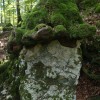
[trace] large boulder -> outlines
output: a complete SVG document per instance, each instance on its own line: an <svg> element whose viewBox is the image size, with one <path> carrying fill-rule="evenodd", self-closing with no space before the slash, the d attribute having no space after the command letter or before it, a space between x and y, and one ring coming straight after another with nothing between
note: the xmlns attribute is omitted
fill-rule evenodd
<svg viewBox="0 0 100 100"><path fill-rule="evenodd" d="M23 68L23 64L26 62L27 67L26 68L25 73L23 77L20 81L20 87L19 89L21 97L21 100L61 100L76 100L75 97L76 94L74 93L76 92L75 88L78 82L79 74L80 76L81 60L81 52L79 52L80 50L80 44L81 43L77 42L77 46L75 48L71 48L63 46L56 40L57 41L53 41L47 45L43 45L39 44L35 46L36 47L30 49L26 49L24 48L21 52L20 57L23 58L21 64L20 62L20 66L21 70Z"/></svg>

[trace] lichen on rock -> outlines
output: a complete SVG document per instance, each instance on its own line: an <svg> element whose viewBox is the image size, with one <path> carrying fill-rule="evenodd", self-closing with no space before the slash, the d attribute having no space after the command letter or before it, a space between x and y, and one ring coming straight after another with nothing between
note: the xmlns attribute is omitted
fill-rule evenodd
<svg viewBox="0 0 100 100"><path fill-rule="evenodd" d="M21 99L24 100L28 99L26 100L56 100L54 99L60 100L58 99L66 100L66 99L70 100L74 100L75 92L75 87L77 83L77 80L79 76L79 72L81 67L81 59L80 61L81 54L78 54L78 49L80 45L78 45L78 43L76 48L71 48L62 46L58 41L54 41L50 43L50 44L42 46L43 45L38 45L33 48L35 49L30 49L25 52L24 57L24 58L27 63L27 68L25 71L25 76L24 80L21 80L20 89Z"/></svg>

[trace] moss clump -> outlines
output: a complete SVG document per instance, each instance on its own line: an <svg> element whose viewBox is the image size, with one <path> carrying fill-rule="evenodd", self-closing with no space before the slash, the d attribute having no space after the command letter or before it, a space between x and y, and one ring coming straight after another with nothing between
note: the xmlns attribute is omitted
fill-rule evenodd
<svg viewBox="0 0 100 100"><path fill-rule="evenodd" d="M98 3L95 7L94 11L95 9L95 13L100 13L100 3Z"/></svg>
<svg viewBox="0 0 100 100"><path fill-rule="evenodd" d="M62 25L58 25L54 27L54 29L56 33L63 32L67 31L65 27Z"/></svg>
<svg viewBox="0 0 100 100"><path fill-rule="evenodd" d="M36 32L34 28L33 30L26 30L25 34L24 32L23 39L25 37L29 37L33 35L31 34L34 34Z"/></svg>
<svg viewBox="0 0 100 100"><path fill-rule="evenodd" d="M38 24L42 23L46 23L47 21L47 13L46 9L42 8L38 9L37 7L37 9L33 9L33 11L29 13L26 17L25 21L25 25L27 29L32 29Z"/></svg>
<svg viewBox="0 0 100 100"><path fill-rule="evenodd" d="M93 26L88 25L90 24L80 24L72 26L70 28L70 36L73 38L81 38L79 39L84 38L91 36L93 36L96 32L96 28Z"/></svg>
<svg viewBox="0 0 100 100"><path fill-rule="evenodd" d="M38 24L34 29L36 31L37 31L42 28L48 26L46 24L40 23L42 24Z"/></svg>
<svg viewBox="0 0 100 100"><path fill-rule="evenodd" d="M74 0L68 0L70 1L62 0L50 0L44 1L46 0L42 0L37 3L37 4L30 13L28 13L24 21L23 22L25 27L29 29L34 29L35 26L42 23L46 24L53 27L57 25L61 25L59 24L66 26L64 27L68 27L70 24L77 23L82 23L82 19L79 14L79 9L78 11L77 5L76 5Z"/></svg>
<svg viewBox="0 0 100 100"><path fill-rule="evenodd" d="M67 22L66 21L66 20L62 14L58 13L56 14L52 14L50 17L50 21L53 26L55 26L59 24L64 25L65 26Z"/></svg>
<svg viewBox="0 0 100 100"><path fill-rule="evenodd" d="M16 31L15 35L15 39L17 43L21 43L22 38L25 32L25 30L23 29L17 28Z"/></svg>

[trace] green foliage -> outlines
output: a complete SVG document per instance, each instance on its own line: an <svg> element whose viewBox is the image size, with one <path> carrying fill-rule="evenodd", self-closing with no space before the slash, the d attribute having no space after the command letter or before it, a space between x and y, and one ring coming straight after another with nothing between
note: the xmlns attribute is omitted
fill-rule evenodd
<svg viewBox="0 0 100 100"><path fill-rule="evenodd" d="M100 21L97 21L96 24L96 26L99 30L100 28Z"/></svg>
<svg viewBox="0 0 100 100"><path fill-rule="evenodd" d="M95 27L88 24L77 24L79 25L74 25L70 27L70 36L73 38L85 38L91 36L93 36L96 32L96 28Z"/></svg>
<svg viewBox="0 0 100 100"><path fill-rule="evenodd" d="M9 61L5 62L4 63L0 65L0 84L1 84L9 77L8 66L9 66L11 62Z"/></svg>
<svg viewBox="0 0 100 100"><path fill-rule="evenodd" d="M9 61L7 62L2 63L4 64L0 64L0 74L4 72L7 68L10 62Z"/></svg>
<svg viewBox="0 0 100 100"><path fill-rule="evenodd" d="M10 23L6 23L3 28L3 31L11 31L13 28L12 24Z"/></svg>
<svg viewBox="0 0 100 100"><path fill-rule="evenodd" d="M21 43L22 37L25 32L25 30L20 28L17 28L16 31L15 36L16 34L15 39L17 43Z"/></svg>
<svg viewBox="0 0 100 100"><path fill-rule="evenodd" d="M14 41L16 41L16 43L20 44L22 39L23 34L24 36L25 30L25 29L24 29L19 28L15 29L15 31L12 31L11 35L9 37L9 42Z"/></svg>
<svg viewBox="0 0 100 100"><path fill-rule="evenodd" d="M98 3L95 7L95 9L94 9L96 13L100 13L100 3Z"/></svg>

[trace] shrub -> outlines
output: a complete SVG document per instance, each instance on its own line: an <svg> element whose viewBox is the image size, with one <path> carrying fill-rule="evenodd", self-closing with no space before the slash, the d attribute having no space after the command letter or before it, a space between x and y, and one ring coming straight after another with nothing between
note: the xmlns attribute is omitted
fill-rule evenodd
<svg viewBox="0 0 100 100"><path fill-rule="evenodd" d="M13 27L11 23L8 23L4 25L3 30L4 31L10 31L14 28Z"/></svg>

